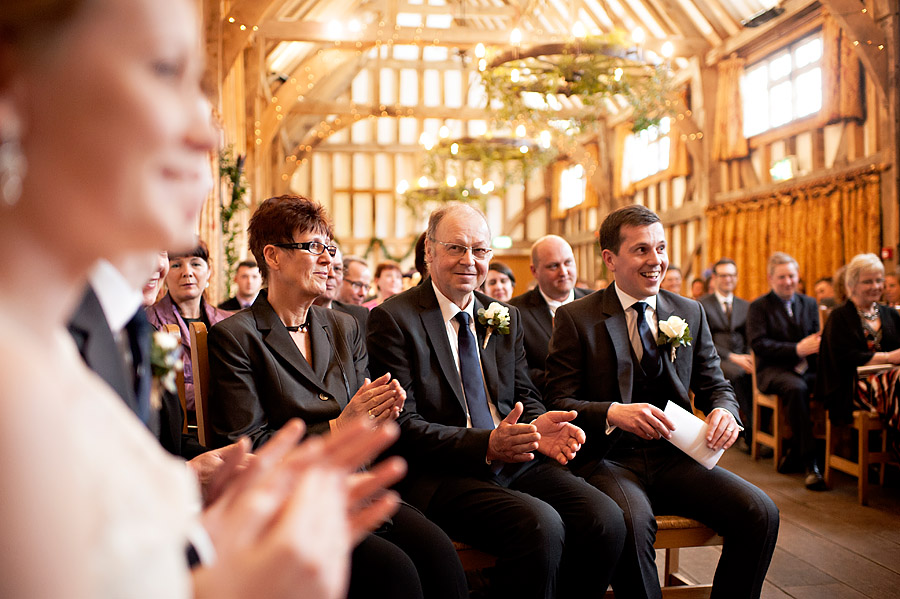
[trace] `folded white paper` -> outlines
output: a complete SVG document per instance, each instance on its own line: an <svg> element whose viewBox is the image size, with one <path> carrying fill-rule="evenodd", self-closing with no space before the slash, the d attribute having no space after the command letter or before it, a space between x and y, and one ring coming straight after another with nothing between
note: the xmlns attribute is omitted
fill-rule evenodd
<svg viewBox="0 0 900 599"><path fill-rule="evenodd" d="M715 466L723 454L725 449L713 450L707 447L706 442L707 426L706 422L669 400L663 412L675 426L669 441L692 458L709 470Z"/></svg>

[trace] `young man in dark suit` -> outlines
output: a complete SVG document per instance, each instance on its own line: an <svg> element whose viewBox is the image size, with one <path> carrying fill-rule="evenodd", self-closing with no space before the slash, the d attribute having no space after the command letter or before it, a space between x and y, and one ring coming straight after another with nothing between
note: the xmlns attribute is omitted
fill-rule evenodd
<svg viewBox="0 0 900 599"><path fill-rule="evenodd" d="M545 362L552 328L553 318L558 307L590 294L590 290L575 287L577 279L577 268L571 246L562 238L555 235L548 235L535 241L531 250L531 271L538 285L533 289L512 299L509 303L519 309L525 334L525 349L529 372L532 381L539 390L543 391Z"/></svg>
<svg viewBox="0 0 900 599"><path fill-rule="evenodd" d="M732 385L743 416L745 427L744 435L748 452L751 444L752 408L752 367L746 328L749 302L733 295L739 278L736 264L731 258L722 258L713 266L712 275L713 293L704 296L699 300L705 310L713 341L721 361L720 365L725 377Z"/></svg>
<svg viewBox="0 0 900 599"><path fill-rule="evenodd" d="M226 300L217 306L220 309L235 312L251 306L255 300L262 286L262 279L259 267L255 261L251 260L245 260L238 264L234 278L237 289L236 295Z"/></svg>
<svg viewBox="0 0 900 599"><path fill-rule="evenodd" d="M615 276L615 285L557 310L547 363L547 403L554 409L578 410L577 424L586 430L588 440L569 468L613 498L624 509L627 532L625 547L612 585L618 596L633 598L661 596L653 546L656 529L655 514L679 515L699 520L723 536L725 544L713 583L714 597L759 597L775 545L779 521L777 508L761 490L718 466L708 470L666 441L674 427L663 411L669 401L691 411L689 391L693 391L695 405L707 414L706 446L713 449L729 448L739 435L738 407L730 384L724 379L701 304L658 289L668 266L664 229L656 213L636 204L611 213L602 224L600 238L604 263ZM676 316L686 321L691 345L658 344L658 332Z"/></svg>
<svg viewBox="0 0 900 599"><path fill-rule="evenodd" d="M563 468L585 441L581 430L571 424L575 412L547 412L527 373L521 321L517 309L506 307L505 326L487 327L478 314L493 300L475 291L486 277L490 256L490 232L484 215L468 205L453 205L436 210L430 217L426 238L426 257L431 278L373 309L367 326L371 376L390 372L407 391L406 404L398 420L402 432L396 450L409 461L409 473L399 487L404 498L420 509L452 537L497 556L492 586L498 596L517 598L587 597L604 591L617 564L625 532L621 510L606 496Z"/></svg>
<svg viewBox="0 0 900 599"><path fill-rule="evenodd" d="M767 271L771 291L751 303L748 314L748 339L756 358L757 382L762 392L778 395L786 405L793 436L791 447L779 466L780 473L806 468L805 486L811 490L825 490L825 484L817 459L809 406L811 390L815 388L817 357L820 342L819 311L815 299L797 292L799 278L797 261L786 253L776 252L769 259Z"/></svg>

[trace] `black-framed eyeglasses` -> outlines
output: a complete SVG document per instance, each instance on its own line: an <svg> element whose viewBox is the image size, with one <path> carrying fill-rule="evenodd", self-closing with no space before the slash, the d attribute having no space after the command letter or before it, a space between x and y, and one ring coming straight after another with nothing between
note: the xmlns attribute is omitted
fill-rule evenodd
<svg viewBox="0 0 900 599"><path fill-rule="evenodd" d="M474 258L478 260L484 260L490 258L493 252L492 248L477 247L473 247L457 244L443 242L432 238L431 241L443 245L446 249L448 255L455 258L460 258L468 252L471 251Z"/></svg>
<svg viewBox="0 0 900 599"><path fill-rule="evenodd" d="M333 245L329 245L316 241L310 241L306 242L278 243L270 244L276 247L293 250L303 250L315 255L320 255L327 251L329 256L333 257L336 255L337 247Z"/></svg>
<svg viewBox="0 0 900 599"><path fill-rule="evenodd" d="M356 281L344 278L344 282L350 284L352 288L366 292L370 290L371 285L360 281Z"/></svg>

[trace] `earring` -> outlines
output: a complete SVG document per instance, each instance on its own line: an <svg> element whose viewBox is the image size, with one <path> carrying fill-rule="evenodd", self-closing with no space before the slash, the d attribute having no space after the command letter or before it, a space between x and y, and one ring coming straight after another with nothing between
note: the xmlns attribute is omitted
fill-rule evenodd
<svg viewBox="0 0 900 599"><path fill-rule="evenodd" d="M19 200L22 190L22 181L27 169L27 162L22 151L19 136L19 127L17 121L11 120L5 124L0 125L0 202L8 207L14 206Z"/></svg>

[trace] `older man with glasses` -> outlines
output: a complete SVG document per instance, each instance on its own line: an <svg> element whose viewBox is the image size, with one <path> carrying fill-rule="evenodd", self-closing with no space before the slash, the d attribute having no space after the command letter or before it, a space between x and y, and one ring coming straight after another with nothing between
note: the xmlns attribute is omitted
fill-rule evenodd
<svg viewBox="0 0 900 599"><path fill-rule="evenodd" d="M345 304L362 305L368 296L371 287L372 277L371 271L366 261L362 258L355 256L349 255L344 257L343 264L343 272L344 276L337 299Z"/></svg>

